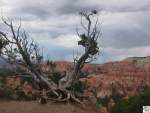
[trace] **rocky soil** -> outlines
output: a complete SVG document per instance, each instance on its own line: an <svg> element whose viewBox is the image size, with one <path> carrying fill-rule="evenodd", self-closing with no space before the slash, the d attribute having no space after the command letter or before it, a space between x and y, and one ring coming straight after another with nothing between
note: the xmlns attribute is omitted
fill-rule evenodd
<svg viewBox="0 0 150 113"><path fill-rule="evenodd" d="M0 113L94 113L96 112L86 109L82 108L76 105L77 106L70 104L62 104L50 103L43 105L40 104L35 101L26 102L24 101L0 101Z"/></svg>
<svg viewBox="0 0 150 113"><path fill-rule="evenodd" d="M111 96L113 92L114 91L111 91L116 89L119 94L119 95L130 96L136 95L139 92L144 90L145 88L150 87L150 58L149 56L147 57L134 57L126 58L125 60L117 62L111 62L103 64L86 64L83 69L86 73L87 71L90 75L87 80L91 87L91 90L93 87L97 87L98 89L98 95L101 97ZM69 62L56 62L56 70L64 72L66 69L70 71L72 70L73 64Z"/></svg>

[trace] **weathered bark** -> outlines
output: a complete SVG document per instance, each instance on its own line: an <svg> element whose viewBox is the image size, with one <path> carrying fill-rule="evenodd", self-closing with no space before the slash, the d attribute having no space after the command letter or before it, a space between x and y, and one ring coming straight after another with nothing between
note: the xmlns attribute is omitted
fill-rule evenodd
<svg viewBox="0 0 150 113"><path fill-rule="evenodd" d="M88 59L92 59L89 62L93 61L93 56L97 54L98 53L98 49L99 49L97 44L97 40L99 37L100 31L96 30L98 29L97 26L97 20L94 26L94 28L92 28L91 16L95 15L96 13L97 15L97 11L93 10L95 11L89 12L80 12L82 18L83 16L88 23L87 28L83 24L81 19L81 24L83 28L86 32L86 33L79 34L77 30L77 33L78 35L81 39L82 40L78 42L78 44L83 46L85 49L85 51L81 57L76 61L74 69L72 75L71 75L67 78L65 79L66 83L64 86L64 88L69 87L76 82L78 82L80 78L81 77L78 77L79 74L84 66L84 65ZM85 37L82 37L83 36Z"/></svg>
<svg viewBox="0 0 150 113"><path fill-rule="evenodd" d="M48 97L50 98L48 99L53 99L57 101L66 101L70 99L71 99L77 102L79 102L81 101L77 98L75 97L77 96L74 91L68 90L67 88L71 87L74 83L79 82L80 76L79 78L79 73L80 73L84 65L87 61L89 59L93 60L93 56L97 54L98 53L98 49L97 40L99 37L99 31L97 31L97 21L95 24L93 29L92 26L91 16L95 15L97 13L89 12L82 12L81 15L88 23L87 27L84 26L86 25L81 24L84 30L85 28L86 32L86 33L78 34L78 35L81 39L80 44L78 41L78 45L80 45L84 47L85 49L85 51L81 56L75 63L75 66L73 71L71 75L67 75L61 79L59 80L58 84L54 83L54 81L48 79L47 74L46 76L38 66L40 65L42 56L39 52L39 49L36 43L33 42L35 41L30 41L28 38L27 34L24 32L23 33L20 31L21 23L17 29L17 31L14 30L14 27L12 21L9 23L3 19L3 22L10 28L12 35L12 37L8 38L6 34L0 31L0 35L6 40L9 42L9 46L10 48L9 52L14 52L13 47L15 47L11 45L15 45L16 48L17 46L17 54L19 54L21 56L22 60L22 62L28 69L32 74L37 84L44 83L48 89L49 91L49 93L53 93L55 96L55 98ZM7 53L5 54L8 58L12 58L15 60L14 56L9 56L11 55ZM33 54L35 57L36 62L34 63L33 63L31 58ZM6 50L9 48L5 48ZM65 94L65 98L64 96Z"/></svg>
<svg viewBox="0 0 150 113"><path fill-rule="evenodd" d="M0 33L5 39L6 40L11 44L13 44L17 46L18 52L21 56L23 61L28 69L29 70L30 70L36 81L38 78L39 82L45 83L48 87L48 88L52 89L56 89L57 88L54 82L52 81L48 81L48 80L45 76L44 78L44 73L41 73L37 67L36 69L34 65L40 65L38 64L33 64L30 57L32 56L29 54L33 54L28 50L32 47L36 47L37 49L36 43L34 46L33 43L34 42L30 43L29 41L26 34L25 35L25 31L23 35L24 36L19 37L20 32L20 28L21 26L18 27L17 33L15 33L14 27L12 23L12 21L9 23L4 20L4 22L10 29L13 36L12 35L12 39L13 41L10 40L5 33L1 32ZM38 51L33 51L35 55L36 53L36 56ZM11 56L7 56L10 58L11 58ZM34 48L32 48L32 49L36 49Z"/></svg>

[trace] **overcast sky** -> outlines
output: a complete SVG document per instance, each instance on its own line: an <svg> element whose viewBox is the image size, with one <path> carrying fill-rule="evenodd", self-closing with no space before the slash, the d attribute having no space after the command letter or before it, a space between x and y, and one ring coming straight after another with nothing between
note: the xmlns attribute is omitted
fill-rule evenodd
<svg viewBox="0 0 150 113"><path fill-rule="evenodd" d="M127 57L136 56L150 56L150 0L0 0L0 12L1 10L0 16L12 18L18 22L21 17L23 27L29 34L33 38L39 42L41 46L44 50L46 54L46 56L52 60L67 60L71 61L73 58L73 51L80 53L80 49L77 45L78 38L75 31L76 27L80 22L80 18L77 13L82 10L90 10L95 9L100 11L99 18L101 23L101 27L103 36L99 41L101 48L101 53L98 57L97 63L102 63L117 60L121 60ZM0 24L0 29L3 29L3 25Z"/></svg>

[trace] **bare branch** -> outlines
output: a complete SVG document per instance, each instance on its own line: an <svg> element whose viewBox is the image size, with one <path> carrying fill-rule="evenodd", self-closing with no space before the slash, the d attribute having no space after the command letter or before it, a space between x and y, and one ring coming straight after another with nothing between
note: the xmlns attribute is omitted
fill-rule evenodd
<svg viewBox="0 0 150 113"><path fill-rule="evenodd" d="M45 76L43 72L41 72L41 70L38 66L42 59L43 58L41 54L40 56L40 50L38 44L36 43L32 40L31 41L24 30L23 32L19 29L21 29L21 21L17 29L16 31L15 29L12 20L8 21L6 21L3 17L2 19L4 23L11 31L12 37L10 37L8 38L6 34L4 34L1 30L0 34L4 37L3 38L9 42L8 46L6 47L4 53L2 54L8 57L8 58L16 63L19 63L17 62L18 58L16 57L20 56L22 59L22 63L24 63L26 67L30 70L34 78L39 79L39 81L44 83L45 84L46 84L49 89L56 89L56 86L54 82L53 81L49 81ZM36 62L33 62L33 60L31 56L34 56L36 60ZM12 42L11 40L13 40L13 44Z"/></svg>
<svg viewBox="0 0 150 113"><path fill-rule="evenodd" d="M100 31L99 31L97 26L98 22L98 18L97 18L95 23L92 23L92 19L91 17L96 15L98 11L94 10L90 12L82 12L80 13L81 17L81 27L85 30L86 28L86 32L81 34L80 35L78 31L77 34L80 38L81 39L78 43L78 45L80 45L84 47L85 48L85 52L81 56L76 62L72 76L70 77L70 81L74 82L76 78L80 78L78 77L77 77L79 73L83 67L85 63L89 63L95 60L95 55L98 54L99 50L97 39L100 37ZM82 22L83 18L82 20L83 17L87 22L87 27L83 26ZM94 24L94 26L92 29L92 25Z"/></svg>

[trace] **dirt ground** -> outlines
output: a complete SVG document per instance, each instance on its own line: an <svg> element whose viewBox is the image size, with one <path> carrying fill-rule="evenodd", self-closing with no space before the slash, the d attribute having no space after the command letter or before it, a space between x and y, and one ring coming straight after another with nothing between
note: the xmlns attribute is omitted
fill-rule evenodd
<svg viewBox="0 0 150 113"><path fill-rule="evenodd" d="M66 104L49 103L44 105L39 104L37 101L23 102L25 101L0 101L0 113L95 113L90 110L85 109L80 107L76 105Z"/></svg>

